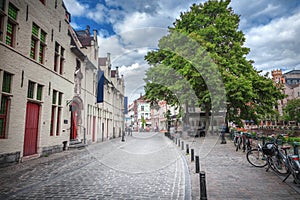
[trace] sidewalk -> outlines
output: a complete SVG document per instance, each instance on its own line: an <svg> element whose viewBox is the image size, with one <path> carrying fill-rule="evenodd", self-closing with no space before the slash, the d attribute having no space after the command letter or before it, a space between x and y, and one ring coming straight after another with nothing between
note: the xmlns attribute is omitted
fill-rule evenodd
<svg viewBox="0 0 300 200"><path fill-rule="evenodd" d="M184 150L181 150L187 161L189 167L191 182L192 199L200 199L199 173L195 173L195 161L191 163L191 149L194 149L194 154L200 158L200 171L204 171L206 175L206 184L207 198L211 200L226 199L230 200L235 199L273 199L271 200L289 199L293 200L300 199L300 185L294 185L292 175L284 183L282 181L284 177L277 176L273 171L267 171L263 168L257 168L250 165L246 158L246 153L240 151L236 152L232 141L228 138L226 138L227 144L220 144L221 138L214 136L206 136L208 137L194 138L184 137L180 139L181 143L179 148L182 149L182 140L184 143ZM190 150L190 154L186 154L186 144L189 144Z"/></svg>

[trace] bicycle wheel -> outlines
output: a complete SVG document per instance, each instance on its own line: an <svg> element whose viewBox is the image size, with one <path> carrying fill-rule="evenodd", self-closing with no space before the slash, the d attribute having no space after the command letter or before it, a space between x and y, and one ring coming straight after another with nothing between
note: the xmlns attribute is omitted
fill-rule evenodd
<svg viewBox="0 0 300 200"><path fill-rule="evenodd" d="M235 136L233 140L235 148L237 145L237 139L239 139Z"/></svg>
<svg viewBox="0 0 300 200"><path fill-rule="evenodd" d="M242 139L242 137L239 137L237 140L236 152L237 151L239 150L237 149L241 149Z"/></svg>
<svg viewBox="0 0 300 200"><path fill-rule="evenodd" d="M283 175L288 173L288 169L284 160L277 155L273 156L270 156L269 159L270 166L272 170L279 174L282 174Z"/></svg>
<svg viewBox="0 0 300 200"><path fill-rule="evenodd" d="M265 155L263 154L262 150L260 150L256 148L254 149L252 149L247 152L246 157L249 163L254 166L257 167L263 167L267 165L267 159Z"/></svg>

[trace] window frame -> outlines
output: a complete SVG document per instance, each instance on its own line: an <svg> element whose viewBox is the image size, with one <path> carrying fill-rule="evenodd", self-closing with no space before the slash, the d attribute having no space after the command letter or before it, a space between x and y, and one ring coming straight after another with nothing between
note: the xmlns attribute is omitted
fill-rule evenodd
<svg viewBox="0 0 300 200"><path fill-rule="evenodd" d="M27 98L32 99L34 99L35 87L35 82L34 82L30 80L28 81L27 94Z"/></svg>
<svg viewBox="0 0 300 200"><path fill-rule="evenodd" d="M15 35L16 25L9 19L7 22L6 28L6 32L5 43L8 45L12 47L14 47L15 39ZM11 32L8 32L8 28L11 24Z"/></svg>
<svg viewBox="0 0 300 200"><path fill-rule="evenodd" d="M7 130L8 126L7 126L9 114L10 105L12 94L12 87L13 77L14 75L8 72L4 71L0 71L0 74L2 82L2 86L0 92L1 92L0 96L1 100L0 109L0 119L3 120L3 125L1 130L0 128L1 133L0 134L0 139L6 139L7 137ZM5 99L5 103L4 101ZM3 110L3 114L2 112Z"/></svg>
<svg viewBox="0 0 300 200"><path fill-rule="evenodd" d="M37 56L36 55L38 43L38 40L34 37L31 38L31 43L30 58L31 58L35 60Z"/></svg>
<svg viewBox="0 0 300 200"><path fill-rule="evenodd" d="M42 29L35 23L33 21L32 26L32 30L31 34L32 36L31 43L30 58L31 58L38 61L40 64L44 64L45 56L45 50L47 45L46 43L47 37L47 33ZM34 45L31 44L34 42Z"/></svg>
<svg viewBox="0 0 300 200"><path fill-rule="evenodd" d="M64 71L64 64L65 58L64 56L65 52L65 48L64 48L56 41L55 40L54 53L54 71L61 75L63 75Z"/></svg>
<svg viewBox="0 0 300 200"><path fill-rule="evenodd" d="M0 139L6 139L7 137L7 132L6 128L7 130L8 113L10 101L10 97L7 95L2 94L1 97L0 113L0 124L3 119L3 126L1 126L1 124L0 125ZM4 108L4 112L2 114L2 108ZM5 99L5 103L4 101ZM1 128L2 127L2 130Z"/></svg>
<svg viewBox="0 0 300 200"><path fill-rule="evenodd" d="M61 128L63 108L62 104L63 100L63 93L53 89L52 92L52 104L51 111L50 130L50 136L60 136Z"/></svg>
<svg viewBox="0 0 300 200"><path fill-rule="evenodd" d="M15 46L16 36L16 32L18 23L17 22L19 9L11 3L8 4L7 13L7 21L5 29L5 44L6 44L14 48ZM11 32L8 32L8 26L11 25ZM13 16L11 15L12 11L12 8L14 12L15 10L15 16Z"/></svg>

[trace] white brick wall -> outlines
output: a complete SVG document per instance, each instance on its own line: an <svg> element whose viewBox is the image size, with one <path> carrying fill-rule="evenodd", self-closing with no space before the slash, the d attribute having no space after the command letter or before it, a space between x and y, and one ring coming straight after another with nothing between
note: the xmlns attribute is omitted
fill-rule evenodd
<svg viewBox="0 0 300 200"><path fill-rule="evenodd" d="M16 0L6 1L10 2L19 9L17 20L19 24L16 33L16 40L14 48L8 47L2 40L0 43L0 69L13 74L11 103L9 109L9 115L7 139L0 139L0 154L12 152L21 151L21 157L23 150L25 122L27 97L28 80L35 82L44 86L40 111L38 138L38 153L41 153L42 147L54 146L62 144L62 141L69 140L69 130L62 133L62 130L67 130L70 126L70 113L66 104L66 100L72 99L74 87L73 82L75 65L69 48L70 44L70 38L68 35L68 25L65 19L65 11L62 5L62 1L58 0L58 5L56 9L54 7L54 1L46 1L46 7L38 1L32 0L20 1ZM42 65L29 58L30 53L31 31L33 22L47 33L45 57L45 63ZM52 100L52 93L53 89L63 93L61 127L60 136L50 136L50 124ZM54 61L54 50L55 40L65 49L65 54L64 73L61 75L53 71ZM21 88L22 76L22 71L24 72L23 85ZM28 17L26 21L26 8L28 5ZM69 124L63 124L64 119L68 120ZM51 35L53 29L53 40L51 40ZM59 22L62 24L59 31ZM48 92L50 89L50 96Z"/></svg>

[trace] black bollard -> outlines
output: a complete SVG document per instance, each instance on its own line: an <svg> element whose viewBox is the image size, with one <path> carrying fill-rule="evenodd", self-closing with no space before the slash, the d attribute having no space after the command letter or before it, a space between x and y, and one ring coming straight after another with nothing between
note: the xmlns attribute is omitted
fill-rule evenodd
<svg viewBox="0 0 300 200"><path fill-rule="evenodd" d="M186 144L186 154L189 154L189 146L190 145Z"/></svg>
<svg viewBox="0 0 300 200"><path fill-rule="evenodd" d="M175 143L177 146L177 138L175 138Z"/></svg>
<svg viewBox="0 0 300 200"><path fill-rule="evenodd" d="M178 145L180 148L180 139L178 139Z"/></svg>
<svg viewBox="0 0 300 200"><path fill-rule="evenodd" d="M124 142L125 142L125 131L122 132L122 137L121 141Z"/></svg>
<svg viewBox="0 0 300 200"><path fill-rule="evenodd" d="M202 170L199 174L200 180L200 200L207 200L206 184L205 176L205 172L203 171Z"/></svg>
<svg viewBox="0 0 300 200"><path fill-rule="evenodd" d="M191 162L195 161L194 160L194 149L191 149Z"/></svg>
<svg viewBox="0 0 300 200"><path fill-rule="evenodd" d="M183 151L184 149L184 141L182 141L182 145L181 146Z"/></svg>
<svg viewBox="0 0 300 200"><path fill-rule="evenodd" d="M196 173L199 173L200 171L200 167L199 156L195 156L196 160L195 161L195 167Z"/></svg>

